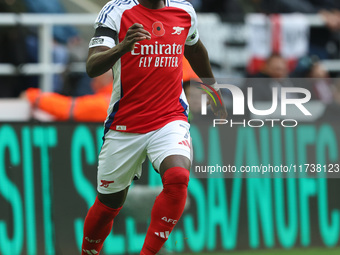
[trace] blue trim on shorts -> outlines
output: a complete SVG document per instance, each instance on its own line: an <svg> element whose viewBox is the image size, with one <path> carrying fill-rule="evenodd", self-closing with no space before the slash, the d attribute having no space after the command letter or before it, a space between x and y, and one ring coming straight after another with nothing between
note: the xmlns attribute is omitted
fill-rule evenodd
<svg viewBox="0 0 340 255"><path fill-rule="evenodd" d="M187 113L188 105L180 98L179 97L179 101L182 106L184 110L182 113L187 117L187 118L189 122L189 117ZM182 89L184 88L184 84L182 79L181 85L182 83Z"/></svg>
<svg viewBox="0 0 340 255"><path fill-rule="evenodd" d="M187 108L188 110L188 106L180 97L179 101L184 109L184 111L182 112L188 119Z"/></svg>
<svg viewBox="0 0 340 255"><path fill-rule="evenodd" d="M105 123L105 127L104 131L103 142L105 142L105 135L109 130L111 126L114 121L114 118L119 109L119 105L121 98L122 100L123 95L123 91L122 82L120 86L121 88L121 93L120 98L114 105L111 113L110 114L108 119Z"/></svg>
<svg viewBox="0 0 340 255"><path fill-rule="evenodd" d="M110 115L109 114L109 118L108 120L105 124L104 136L107 132L108 132L114 120L114 118L117 112L118 112L120 100L119 100L114 104L113 109Z"/></svg>

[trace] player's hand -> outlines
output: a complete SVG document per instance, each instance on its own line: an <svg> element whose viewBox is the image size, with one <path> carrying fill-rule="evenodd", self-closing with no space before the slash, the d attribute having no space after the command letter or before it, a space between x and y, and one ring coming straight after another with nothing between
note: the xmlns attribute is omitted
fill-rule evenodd
<svg viewBox="0 0 340 255"><path fill-rule="evenodd" d="M121 43L122 51L125 53L132 51L136 42L144 40L150 40L151 38L151 34L147 31L144 29L142 24L135 23L129 28L124 39Z"/></svg>
<svg viewBox="0 0 340 255"><path fill-rule="evenodd" d="M219 101L215 95L213 95L217 103L216 105L215 103L211 97L208 97L208 103L210 106L212 111L217 118L222 119L226 119L228 115L225 104L224 103L222 99L222 106ZM222 97L220 91L218 93L220 97L221 99Z"/></svg>

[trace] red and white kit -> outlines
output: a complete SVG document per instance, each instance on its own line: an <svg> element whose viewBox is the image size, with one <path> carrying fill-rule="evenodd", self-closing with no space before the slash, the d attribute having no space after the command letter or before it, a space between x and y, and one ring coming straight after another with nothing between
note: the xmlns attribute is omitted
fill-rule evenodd
<svg viewBox="0 0 340 255"><path fill-rule="evenodd" d="M100 26L107 27L117 32L117 38L113 39L105 36L92 38L89 47L102 46L107 46L111 48L123 40L129 27L136 23L142 24L145 30L149 31L152 36L151 40L146 40L136 43L133 51L124 55L113 67L114 81L114 87L105 127L114 130L133 133L145 133L157 129L174 120L187 120L188 106L182 87L182 62L185 44L192 45L198 41L199 37L197 30L197 20L194 8L185 0L166 0L166 7L159 9L149 9L139 4L137 0L116 0L108 3L104 6L96 21L96 28Z"/></svg>
<svg viewBox="0 0 340 255"><path fill-rule="evenodd" d="M107 118L105 122L105 142L99 158L98 179L98 190L102 193L112 193L123 189L131 183L131 177L140 175L140 165L145 160L133 155L147 155L157 171L162 160L169 155L183 155L189 158L191 150L189 128L187 121L189 108L182 86L182 63L185 45L195 45L199 39L196 14L191 4L183 0L167 0L165 8L157 9L149 9L139 4L137 0L117 0L108 2L103 8L96 20L95 28L104 27L115 31L116 38L101 36L92 38L89 47L106 46L111 48L123 41L129 27L136 23L142 24L144 29L150 32L152 40L145 40L136 43L134 49L120 58L113 67L114 82L112 95ZM130 145L128 150L119 150L119 141L124 141L124 145ZM134 141L138 144L143 140L144 146L133 146ZM138 162L131 165L133 159ZM119 153L112 153L118 149ZM106 144L108 139L111 144ZM109 181L111 185L105 185ZM131 174L126 174L127 170Z"/></svg>

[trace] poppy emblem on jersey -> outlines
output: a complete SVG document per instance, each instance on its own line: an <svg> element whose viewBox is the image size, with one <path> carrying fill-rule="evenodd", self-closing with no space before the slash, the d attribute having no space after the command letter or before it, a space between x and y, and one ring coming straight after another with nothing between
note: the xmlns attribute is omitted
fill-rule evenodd
<svg viewBox="0 0 340 255"><path fill-rule="evenodd" d="M159 37L163 36L165 34L165 30L163 24L159 21L157 21L152 25L153 31L152 30L153 34Z"/></svg>
<svg viewBox="0 0 340 255"><path fill-rule="evenodd" d="M108 188L110 184L114 183L114 181L111 181L101 180L101 184L100 187Z"/></svg>

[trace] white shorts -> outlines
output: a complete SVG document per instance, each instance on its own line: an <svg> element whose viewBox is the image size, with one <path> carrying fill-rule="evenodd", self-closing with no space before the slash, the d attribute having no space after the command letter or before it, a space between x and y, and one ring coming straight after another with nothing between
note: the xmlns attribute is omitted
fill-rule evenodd
<svg viewBox="0 0 340 255"><path fill-rule="evenodd" d="M135 177L140 178L142 171L142 164L145 160L147 155L154 168L158 171L163 160L170 155L181 155L186 157L191 160L191 139L189 131L190 125L184 121L172 121L160 129L144 134L128 133L109 130L104 137L104 142L99 157L97 181L97 191L103 194L109 194L118 192L129 186Z"/></svg>

